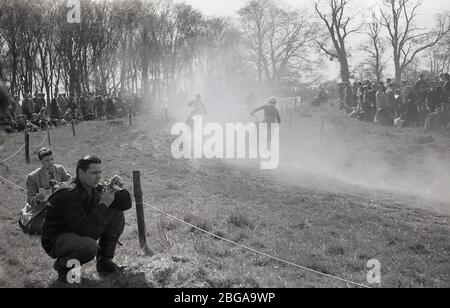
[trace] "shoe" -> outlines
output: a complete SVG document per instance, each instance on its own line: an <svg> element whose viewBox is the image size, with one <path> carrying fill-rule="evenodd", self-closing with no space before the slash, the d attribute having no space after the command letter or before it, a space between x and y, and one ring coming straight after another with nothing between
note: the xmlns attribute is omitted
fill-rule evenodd
<svg viewBox="0 0 450 308"><path fill-rule="evenodd" d="M64 259L57 259L54 264L54 268L57 273L58 273L58 277L57 281L64 284L68 284L67 277L68 272L69 274L70 269L67 268L67 261Z"/></svg>
<svg viewBox="0 0 450 308"><path fill-rule="evenodd" d="M115 274L122 272L124 268L119 266L116 264L110 259L102 259L97 261L96 269L100 276L105 276Z"/></svg>

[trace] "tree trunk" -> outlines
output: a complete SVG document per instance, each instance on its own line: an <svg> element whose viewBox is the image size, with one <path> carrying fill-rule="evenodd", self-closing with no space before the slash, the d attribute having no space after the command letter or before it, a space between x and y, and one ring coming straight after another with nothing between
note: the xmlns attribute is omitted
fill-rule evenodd
<svg viewBox="0 0 450 308"><path fill-rule="evenodd" d="M340 68L342 82L349 82L350 78L350 74L347 56L345 55L340 57L340 64L341 70Z"/></svg>
<svg viewBox="0 0 450 308"><path fill-rule="evenodd" d="M396 85L400 87L403 85L402 82L402 71L399 58L395 58L394 60L395 70L395 75Z"/></svg>

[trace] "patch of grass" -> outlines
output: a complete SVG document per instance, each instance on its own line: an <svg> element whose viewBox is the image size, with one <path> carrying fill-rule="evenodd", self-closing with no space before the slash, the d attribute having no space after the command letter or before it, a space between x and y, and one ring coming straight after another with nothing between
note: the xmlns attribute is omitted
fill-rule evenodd
<svg viewBox="0 0 450 308"><path fill-rule="evenodd" d="M415 254L419 255L430 254L430 252L424 245L420 244L416 244L411 246L407 248L407 250Z"/></svg>
<svg viewBox="0 0 450 308"><path fill-rule="evenodd" d="M214 277L208 276L206 280L210 284L212 288L224 289L229 288L234 288L239 287L242 283L242 282L241 278L235 276L229 275L227 275L223 277Z"/></svg>
<svg viewBox="0 0 450 308"><path fill-rule="evenodd" d="M165 219L163 220L162 221L162 227L167 231L172 231L177 230L180 226L180 224L172 220Z"/></svg>
<svg viewBox="0 0 450 308"><path fill-rule="evenodd" d="M251 276L246 276L243 282L244 286L242 287L249 288L253 288L257 289L261 288L260 284L255 278Z"/></svg>
<svg viewBox="0 0 450 308"><path fill-rule="evenodd" d="M231 214L228 220L228 223L235 226L239 228L245 228L247 227L253 230L254 228L255 230L255 225L252 223L248 217L241 213L238 214L234 213L235 214Z"/></svg>
<svg viewBox="0 0 450 308"><path fill-rule="evenodd" d="M219 230L212 233L222 238L227 238L226 234L222 231ZM215 238L216 240L220 240L219 238Z"/></svg>
<svg viewBox="0 0 450 308"><path fill-rule="evenodd" d="M328 255L337 256L343 256L345 253L345 248L340 245L334 245L330 247L329 246L326 250L326 252Z"/></svg>
<svg viewBox="0 0 450 308"><path fill-rule="evenodd" d="M263 249L267 246L265 244L259 241L254 241L253 243L252 241L251 247L257 249Z"/></svg>
<svg viewBox="0 0 450 308"><path fill-rule="evenodd" d="M202 218L192 214L187 214L189 215L184 216L184 221L201 229L206 231L211 232L212 230L212 226L209 222ZM195 228L191 228L191 232L195 232L196 230Z"/></svg>
<svg viewBox="0 0 450 308"><path fill-rule="evenodd" d="M130 144L137 134L114 126L105 129L106 123L84 123L77 126L77 137L73 139L70 126L51 133L58 162L62 163L73 173L77 159L92 151L103 157L105 176L130 173L126 179L131 180L131 170L148 170L142 176L142 185L145 192L155 191L152 201L196 226L226 238L245 242L250 247L304 266L365 283L366 261L376 258L382 262L383 274L382 287L446 287L450 285L449 266L449 222L425 210L411 211L410 206L422 207L423 200L410 197L341 184L321 177L292 174L292 182L286 169L280 168L280 172L273 175L223 165L219 162L203 162L196 166L201 172L186 165L185 161L171 160L170 145L165 149L149 145L158 144L155 138L169 138L144 134L141 147L118 151L116 144ZM136 275L104 281L96 276L94 261L82 269L89 279L81 287L236 287L276 287L280 286L341 287L345 285L282 265L275 261L259 257L198 232L187 234L187 228L176 222L163 222L164 230L171 230L170 238L175 244L168 253L175 256L173 270L154 263L154 258L145 257L139 248L134 211L127 214L127 225L121 241L125 245L119 248L116 257L118 264L125 265ZM448 166L446 153L450 145L440 134L432 134L438 142L419 145L409 151L418 136L427 137L428 133L406 130L395 131L396 141L393 147L391 133L381 134L392 129L368 125L338 116L342 127L325 127L324 140L338 139L327 146L314 163L336 154L332 145L342 143L349 155L344 158L353 163L349 175L362 171L368 173L376 167L380 156L386 155L390 166L410 170L413 162L421 174L430 169L426 159L418 161L435 145L440 144L441 170ZM56 276L52 268L53 260L43 252L40 242L17 232L16 214L27 199L0 181L0 232L5 235L0 238L0 269L0 287L61 287L54 283ZM40 165L34 157L31 165L24 165L22 156L8 162L9 173L1 173L13 182L24 186L24 176ZM291 130L295 137L289 145L290 151L297 153L294 148L296 141L308 149L308 143L301 140L304 133L311 140L309 126L314 127L316 135L320 127L313 126L322 111L318 108L313 119L303 119ZM166 122L150 121L146 118L136 122L136 129L142 128L142 132L166 129ZM23 143L23 135L12 135L9 144L11 149ZM236 204L243 215L233 214L224 204ZM358 152L365 166L368 162L374 165L360 170L361 164L352 151ZM216 217L222 217L219 223L226 235L215 225ZM105 143L108 135L114 135L114 142ZM153 278L151 274L155 266L161 269ZM424 219L428 215L443 223ZM149 238L154 238L153 228L149 229ZM362 146L354 140L368 140ZM192 212L207 219L185 214ZM148 159L147 152L154 154L154 159ZM195 238L193 245L187 237ZM434 202L426 202L432 209ZM147 209L149 218L154 213ZM257 226L251 233L248 228ZM316 155L314 150L307 157Z"/></svg>
<svg viewBox="0 0 450 308"><path fill-rule="evenodd" d="M248 235L246 233L241 231L242 232L238 232L234 237L233 240L234 242L239 243L246 239L248 239Z"/></svg>
<svg viewBox="0 0 450 308"><path fill-rule="evenodd" d="M421 144L435 143L436 141L436 140L433 136L427 135L429 136L419 136L415 138L416 143Z"/></svg>
<svg viewBox="0 0 450 308"><path fill-rule="evenodd" d="M272 259L265 257L257 256L255 260L252 262L254 266L261 267L266 267L274 265L276 262Z"/></svg>

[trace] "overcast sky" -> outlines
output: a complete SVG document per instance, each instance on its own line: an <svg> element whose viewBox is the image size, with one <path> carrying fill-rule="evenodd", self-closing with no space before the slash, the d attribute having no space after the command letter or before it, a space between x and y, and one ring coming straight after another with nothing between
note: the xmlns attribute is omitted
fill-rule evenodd
<svg viewBox="0 0 450 308"><path fill-rule="evenodd" d="M187 3L198 9L208 16L223 16L236 17L238 10L246 4L249 0L174 0ZM450 0L423 0L423 5L420 11L418 22L420 26L430 28L434 23L434 15L450 11ZM383 0L349 0L352 8L355 15L366 14L368 18L372 10L383 2ZM315 0L284 0L285 3L295 8L312 10ZM330 67L323 71L329 72L328 77L330 79L338 78L339 74L339 68L336 62L332 63L327 61ZM354 58L349 61L353 64L358 64L363 58L365 54L355 51L352 53ZM350 44L357 48L365 37L357 35L350 39ZM320 1L325 3L325 0Z"/></svg>
<svg viewBox="0 0 450 308"><path fill-rule="evenodd" d="M180 2L185 2L192 5L194 7L199 9L208 15L215 16L234 16L239 9L248 1L246 0L176 0ZM445 10L450 10L450 0L424 0L423 9L423 19L429 18L438 13L442 12ZM315 0L285 0L283 1L291 6L300 8L305 7L311 7ZM356 5L362 8L371 8L376 3L381 0L349 0L354 5Z"/></svg>

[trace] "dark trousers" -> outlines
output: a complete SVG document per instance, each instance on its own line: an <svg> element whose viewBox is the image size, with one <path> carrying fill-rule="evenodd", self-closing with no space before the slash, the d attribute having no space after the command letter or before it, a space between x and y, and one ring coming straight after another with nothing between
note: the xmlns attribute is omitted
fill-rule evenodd
<svg viewBox="0 0 450 308"><path fill-rule="evenodd" d="M107 259L111 260L114 258L115 250L120 237L123 232L125 223L124 213L113 209L109 209L106 218L107 223L104 231L99 239L95 239L88 237L83 237L73 233L66 233L58 236L52 252L52 257L57 259L66 261L73 260L78 260L81 265L91 262L97 255L97 259ZM97 240L99 240L99 244L97 244Z"/></svg>

